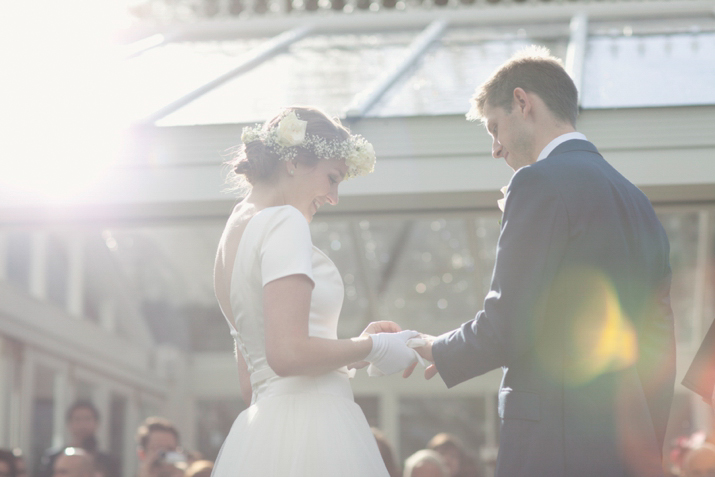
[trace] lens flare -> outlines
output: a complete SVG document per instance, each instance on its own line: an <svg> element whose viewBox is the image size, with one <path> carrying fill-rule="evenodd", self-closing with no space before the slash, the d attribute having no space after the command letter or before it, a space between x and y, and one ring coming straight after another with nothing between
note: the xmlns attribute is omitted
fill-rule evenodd
<svg viewBox="0 0 715 477"><path fill-rule="evenodd" d="M579 267L563 274L555 281L553 289L557 291L557 305L555 313L563 319L558 321L564 327L559 334L562 338L565 355L558 361L563 363L564 378L569 385L581 385L589 382L603 374L623 369L634 364L638 356L637 336L631 321L622 308L615 288L607 276L597 269L588 267ZM550 367L556 364L553 350L546 350L542 355L544 364Z"/></svg>

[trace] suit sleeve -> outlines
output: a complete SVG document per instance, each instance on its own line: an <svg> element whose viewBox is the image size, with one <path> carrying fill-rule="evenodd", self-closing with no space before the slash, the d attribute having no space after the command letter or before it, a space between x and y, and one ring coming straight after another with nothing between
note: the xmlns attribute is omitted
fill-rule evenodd
<svg viewBox="0 0 715 477"><path fill-rule="evenodd" d="M499 367L507 366L532 347L534 338L542 324L547 295L567 245L569 232L567 209L555 181L537 168L526 167L519 170L513 177L508 190L491 286L484 303L484 308L476 317L459 328L438 337L433 346L433 354L437 368L446 385L450 387Z"/></svg>
<svg viewBox="0 0 715 477"><path fill-rule="evenodd" d="M670 266L667 264L667 272L654 294L652 305L648 310L640 333L639 346L638 372L647 402L659 444L663 447L672 402L676 372L675 362L676 352L675 346L673 314L670 302L670 289L671 277ZM666 252L666 261L669 252Z"/></svg>

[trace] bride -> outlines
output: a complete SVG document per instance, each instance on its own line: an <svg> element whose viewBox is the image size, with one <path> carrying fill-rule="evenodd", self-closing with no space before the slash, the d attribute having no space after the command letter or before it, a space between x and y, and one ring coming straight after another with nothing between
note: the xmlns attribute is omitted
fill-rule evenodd
<svg viewBox="0 0 715 477"><path fill-rule="evenodd" d="M418 333L401 330L394 322L372 322L360 336L349 339L337 339L337 323L344 296L343 281L331 260L312 244L308 224L321 205L338 203L338 187L344 179L365 175L374 169L375 157L372 145L359 135L352 135L338 122L315 108L293 107L285 110L262 126L243 129L242 146L232 164L235 177L249 189L248 195L236 206L228 220L218 248L214 276L215 293L235 339L241 392L249 407L237 417L217 459L212 477L265 476L357 476L388 476L372 434L359 406L354 402L348 376L347 364L369 362L374 374L391 374L404 369L416 361L416 353L404 343Z"/></svg>

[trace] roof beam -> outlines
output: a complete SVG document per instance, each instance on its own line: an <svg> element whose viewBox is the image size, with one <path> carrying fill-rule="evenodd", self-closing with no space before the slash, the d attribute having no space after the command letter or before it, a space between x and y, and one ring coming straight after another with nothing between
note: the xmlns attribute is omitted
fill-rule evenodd
<svg viewBox="0 0 715 477"><path fill-rule="evenodd" d="M309 34L314 28L310 26L300 26L291 30L286 31L267 41L248 53L239 64L229 71L197 88L167 105L143 119L140 123L151 124L183 107L225 82L254 68L282 50Z"/></svg>
<svg viewBox="0 0 715 477"><path fill-rule="evenodd" d="M130 59L139 55L149 50L165 44L170 40L166 36L160 33L157 33L123 46L124 54L125 59Z"/></svg>
<svg viewBox="0 0 715 477"><path fill-rule="evenodd" d="M444 18L453 26L505 25L566 22L583 11L591 21L603 21L628 18L632 20L705 15L712 15L715 8L715 0L647 0L641 1L606 2L538 2L523 8L510 4L453 8L410 9L406 11L383 11L379 13L358 11L350 13L319 12L315 14L293 13L281 16L269 15L256 15L227 19L211 19L176 25L166 28L168 35L179 37L184 40L248 37L259 37L276 34L303 25L309 20L317 33L351 33L423 28L435 19ZM140 24L133 28L145 34L146 26ZM132 31L127 31L124 36L131 35Z"/></svg>
<svg viewBox="0 0 715 477"><path fill-rule="evenodd" d="M346 108L345 115L349 118L361 118L409 68L421 57L434 41L440 38L449 23L443 19L437 19L431 23L415 38L410 46L407 54L401 63L397 64L393 70L389 71L375 84L369 87L356 95L350 105Z"/></svg>
<svg viewBox="0 0 715 477"><path fill-rule="evenodd" d="M586 13L582 12L575 15L570 22L570 37L565 60L565 69L571 77L577 89L580 105L582 87L583 69L588 39L588 17Z"/></svg>

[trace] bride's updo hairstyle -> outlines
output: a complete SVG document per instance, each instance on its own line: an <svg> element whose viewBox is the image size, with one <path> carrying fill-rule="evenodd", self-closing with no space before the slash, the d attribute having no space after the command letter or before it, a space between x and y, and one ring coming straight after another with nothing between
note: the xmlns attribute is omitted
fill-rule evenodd
<svg viewBox="0 0 715 477"><path fill-rule="evenodd" d="M270 182L276 178L276 174L281 164L281 152L271 145L267 139L279 126L282 120L293 113L301 123L306 122L304 134L323 139L328 142L345 141L351 137L349 132L340 122L337 118L331 118L324 112L316 108L295 106L287 108L263 125L258 132L250 135L244 134L242 138L244 142L238 149L236 156L227 163L231 170L227 179L234 189L249 189L258 182ZM291 148L295 150L294 159L302 164L310 167L315 165L320 159L313 150L298 145Z"/></svg>

